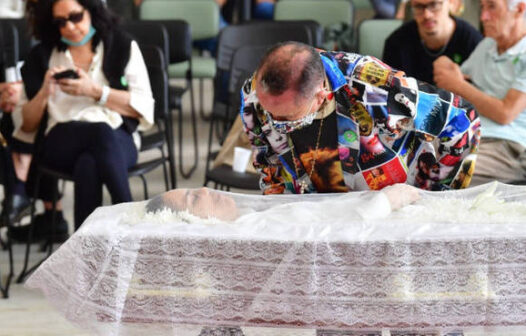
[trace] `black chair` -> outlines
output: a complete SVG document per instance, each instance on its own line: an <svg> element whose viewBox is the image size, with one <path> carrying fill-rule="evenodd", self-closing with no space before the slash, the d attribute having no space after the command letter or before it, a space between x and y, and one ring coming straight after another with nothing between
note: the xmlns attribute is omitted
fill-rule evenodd
<svg viewBox="0 0 526 336"><path fill-rule="evenodd" d="M16 57L17 61L21 61L25 59L29 52L36 42L31 36L27 21L25 18L19 19L9 19L5 18L0 20L0 24L3 26L11 26L15 28L17 32L17 43L18 47L16 53Z"/></svg>
<svg viewBox="0 0 526 336"><path fill-rule="evenodd" d="M166 30L168 38L168 50L166 54L167 64L175 64L188 62L189 66L185 77L185 83L183 86L169 84L169 107L178 111L178 124L182 125L183 114L182 105L182 97L188 91L190 92L192 135L192 139L194 150L194 159L188 170L185 170L183 159L183 143L184 139L183 134L182 127L178 127L178 138L179 160L178 164L180 173L183 178L189 178L196 169L198 164L198 142L194 101L194 92L192 88L192 46L191 29L187 21L174 19L172 20L143 20L126 23L125 28L129 23L135 26L134 30L139 30L136 34L132 34L145 43L149 40L148 27L154 25L162 25ZM171 145L173 148L173 141Z"/></svg>
<svg viewBox="0 0 526 336"><path fill-rule="evenodd" d="M178 117L179 125L182 125L182 97L188 90L190 94L190 112L192 127L192 139L194 150L194 158L192 163L189 168L185 171L182 152L183 144L183 132L180 126L178 130L179 154L179 172L183 178L189 178L197 168L198 162L198 145L196 111L194 101L194 92L192 84L193 75L192 70L192 44L191 27L186 21L179 19L157 19L153 20L141 20L141 22L156 23L161 24L166 28L169 38L169 57L167 63L171 66L175 66L184 63L189 63L185 75L185 83L183 86L170 84L169 89L169 103L170 109L177 109L179 114Z"/></svg>
<svg viewBox="0 0 526 336"><path fill-rule="evenodd" d="M198 140L196 115L194 101L194 92L192 84L192 41L190 25L186 21L173 19L174 20L154 20L164 25L168 32L170 49L169 56L169 64L176 64L185 62L189 63L188 69L185 76L185 86L169 85L170 108L178 110L178 160L179 172L183 178L189 178L197 168L199 155L198 152ZM184 167L183 154L183 146L184 140L182 127L183 123L182 97L188 90L190 94L190 109L192 140L194 153L192 163L186 171Z"/></svg>
<svg viewBox="0 0 526 336"><path fill-rule="evenodd" d="M261 58L265 52L268 46L245 46L238 49L233 56L229 80L229 100L232 106L240 106L240 91L246 79L250 77L256 68ZM259 174L247 172L242 173L234 171L230 165L222 164L208 170L205 177L205 186L210 182L214 182L214 188L219 188L229 190L231 187L240 189L255 190L259 190Z"/></svg>
<svg viewBox="0 0 526 336"><path fill-rule="evenodd" d="M162 51L158 47L149 45L140 45L141 51L147 67L154 96L156 102L155 107L155 117L156 121L160 121L167 120L168 108L168 78L165 69L166 66ZM161 156L144 162L140 162L129 169L128 173L129 177L139 176L143 182L144 193L145 199L149 198L145 176L145 174L160 166L164 167L168 159L163 150L161 150ZM42 176L46 175L57 181L60 180L73 181L73 176L60 172L40 164L36 168L35 186L33 190L33 200L31 208L31 223L34 223L35 211L35 204L39 194L39 183ZM34 228L33 224L30 224L26 246L25 256L23 269L17 279L17 283L20 283L49 256L50 256L53 250L53 239L48 240L44 245L44 251L47 247L47 254L43 259L28 269L28 263ZM164 137L164 141L167 142L170 136L167 125L160 124L157 132L161 133ZM56 188L55 192L52 196L53 209L54 209L59 196ZM55 225L55 213L53 211L51 236L53 236L53 228ZM168 182L165 178L165 184L166 190L169 190Z"/></svg>
<svg viewBox="0 0 526 336"><path fill-rule="evenodd" d="M2 81L6 80L4 79L5 68L14 67L18 61L19 57L18 48L18 32L14 26L10 23L2 22L0 26L0 69ZM0 132L0 183L4 185L4 206L8 205L13 194L12 188L15 176L13 165L11 158L11 152L4 136ZM0 296L4 298L8 298L10 285L14 274L13 263L12 243L8 235L5 243L0 237L0 248L7 250L9 263L9 271L5 283L1 282L2 277L0 271ZM14 223L6 222L1 221L0 226L6 223L8 227ZM2 114L2 118L7 117Z"/></svg>
<svg viewBox="0 0 526 336"><path fill-rule="evenodd" d="M168 60L170 53L168 33L164 25L157 22L135 21L129 21L122 24L122 28L127 32L142 46L143 53L149 51L143 47L147 45L158 47L162 51L164 60ZM167 102L156 102L156 106L167 111L165 116L161 114L155 116L161 118L157 121L162 123L166 129L168 137L165 139L163 132L156 132L147 136L143 136L141 146L141 151L145 151L154 148L158 148L162 150L163 145L166 144L168 150L167 153L169 168L169 172L171 184L171 188L176 188L176 169L173 132L173 120L171 112L167 105L161 107L157 104L169 105ZM149 78L153 89L156 82ZM164 68L164 72L167 73L167 62L165 61ZM166 174L164 177L166 182L167 177Z"/></svg>
<svg viewBox="0 0 526 336"><path fill-rule="evenodd" d="M223 169L226 174L218 174L210 168L211 163L218 154L212 150L213 139L217 137L221 145L237 114L239 105L233 104L231 100L230 83L230 74L234 53L243 46L255 46L268 47L278 42L291 41L297 41L312 45L314 43L312 34L308 27L296 22L262 22L258 22L227 26L221 32L219 36L218 51L216 62L216 76L214 80L214 102L209 132L207 157L205 177L205 186L212 180L218 186L228 188L232 180L232 176ZM253 186L252 182L247 182L248 185Z"/></svg>

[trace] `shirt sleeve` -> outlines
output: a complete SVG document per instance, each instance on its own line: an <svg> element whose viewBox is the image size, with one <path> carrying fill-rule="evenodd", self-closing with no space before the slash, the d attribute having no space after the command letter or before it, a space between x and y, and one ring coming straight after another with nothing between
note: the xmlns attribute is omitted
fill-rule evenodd
<svg viewBox="0 0 526 336"><path fill-rule="evenodd" d="M264 194L280 194L287 193L286 182L286 173L284 168L277 162L272 162L273 151L266 140L261 128L261 122L257 116L257 100L253 86L253 78L249 78L242 87L241 92L241 103L240 112L244 130L248 137L255 154L254 156L253 165L260 175L260 188Z"/></svg>
<svg viewBox="0 0 526 336"><path fill-rule="evenodd" d="M477 112L471 104L459 96L424 82L406 76L403 72L395 70L373 58L365 58L354 70L352 77L357 86L373 87L386 91L386 109L381 109L383 113L373 113L372 125L367 129L401 139L405 139L403 159L407 170L407 183L426 190L441 190L461 188L469 184L474 165L476 151L480 138L480 122ZM365 101L365 110L370 107ZM391 150L398 145L392 145Z"/></svg>
<svg viewBox="0 0 526 336"><path fill-rule="evenodd" d="M136 42L132 40L131 47L130 58L126 67L124 75L128 84L128 91L130 94L130 105L142 116L139 120L139 130L146 130L154 124L154 101L152 93L147 69L142 55Z"/></svg>
<svg viewBox="0 0 526 336"><path fill-rule="evenodd" d="M23 122L22 111L23 106L28 102L28 99L25 91L25 87L22 87L19 100L16 105L12 113L12 117L14 129L13 132L13 137L23 142L30 143L34 143L35 138L37 131L31 132L24 132L21 128Z"/></svg>
<svg viewBox="0 0 526 336"><path fill-rule="evenodd" d="M517 57L517 64L515 68L516 70L515 77L513 82L511 88L517 90L521 92L526 93L526 57L522 55L518 56Z"/></svg>

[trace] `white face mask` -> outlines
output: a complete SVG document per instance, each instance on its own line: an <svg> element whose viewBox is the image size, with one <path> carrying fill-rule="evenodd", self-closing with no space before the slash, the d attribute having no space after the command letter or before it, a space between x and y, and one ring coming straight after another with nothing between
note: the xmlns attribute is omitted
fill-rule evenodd
<svg viewBox="0 0 526 336"><path fill-rule="evenodd" d="M303 128L312 124L313 121L319 111L317 110L313 112L309 112L313 106L316 101L316 97L318 93L317 92L314 96L305 116L299 119L290 121L286 120L284 121L280 121L276 120L272 117L271 113L265 110L265 114L272 128L279 133L283 134L287 134L299 129Z"/></svg>

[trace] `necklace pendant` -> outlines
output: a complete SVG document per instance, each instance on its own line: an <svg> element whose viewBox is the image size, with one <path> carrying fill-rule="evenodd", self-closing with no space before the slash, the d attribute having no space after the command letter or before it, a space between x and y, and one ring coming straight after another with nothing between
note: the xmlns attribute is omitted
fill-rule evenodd
<svg viewBox="0 0 526 336"><path fill-rule="evenodd" d="M304 194L306 189L307 189L308 186L306 182L305 181L301 181L300 184L300 193L303 194Z"/></svg>

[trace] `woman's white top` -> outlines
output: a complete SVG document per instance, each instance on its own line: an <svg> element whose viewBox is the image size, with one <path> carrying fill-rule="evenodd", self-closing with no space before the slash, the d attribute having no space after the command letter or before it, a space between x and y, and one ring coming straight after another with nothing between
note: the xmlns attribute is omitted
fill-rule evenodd
<svg viewBox="0 0 526 336"><path fill-rule="evenodd" d="M47 108L49 115L48 126L46 130L46 134L58 123L74 121L99 122L107 123L112 129L116 129L122 125L123 119L119 113L105 106L100 105L96 100L90 97L69 95L61 90L59 85L55 84L53 93L49 98ZM137 43L132 40L130 58L124 72L124 78L127 82L130 95L130 104L140 115L138 130L146 130L154 124L154 103L147 69ZM13 113L13 118L15 129L13 136L23 142L33 143L36 132L28 133L21 130L22 121L22 107L29 101L23 89L21 97ZM103 44L99 42L89 69L87 73L96 84L103 85L110 85L103 72L103 61L104 49ZM62 52L55 48L50 55L49 68L60 66L72 69L76 68L69 50ZM140 148L140 137L136 131L133 135L136 146Z"/></svg>

